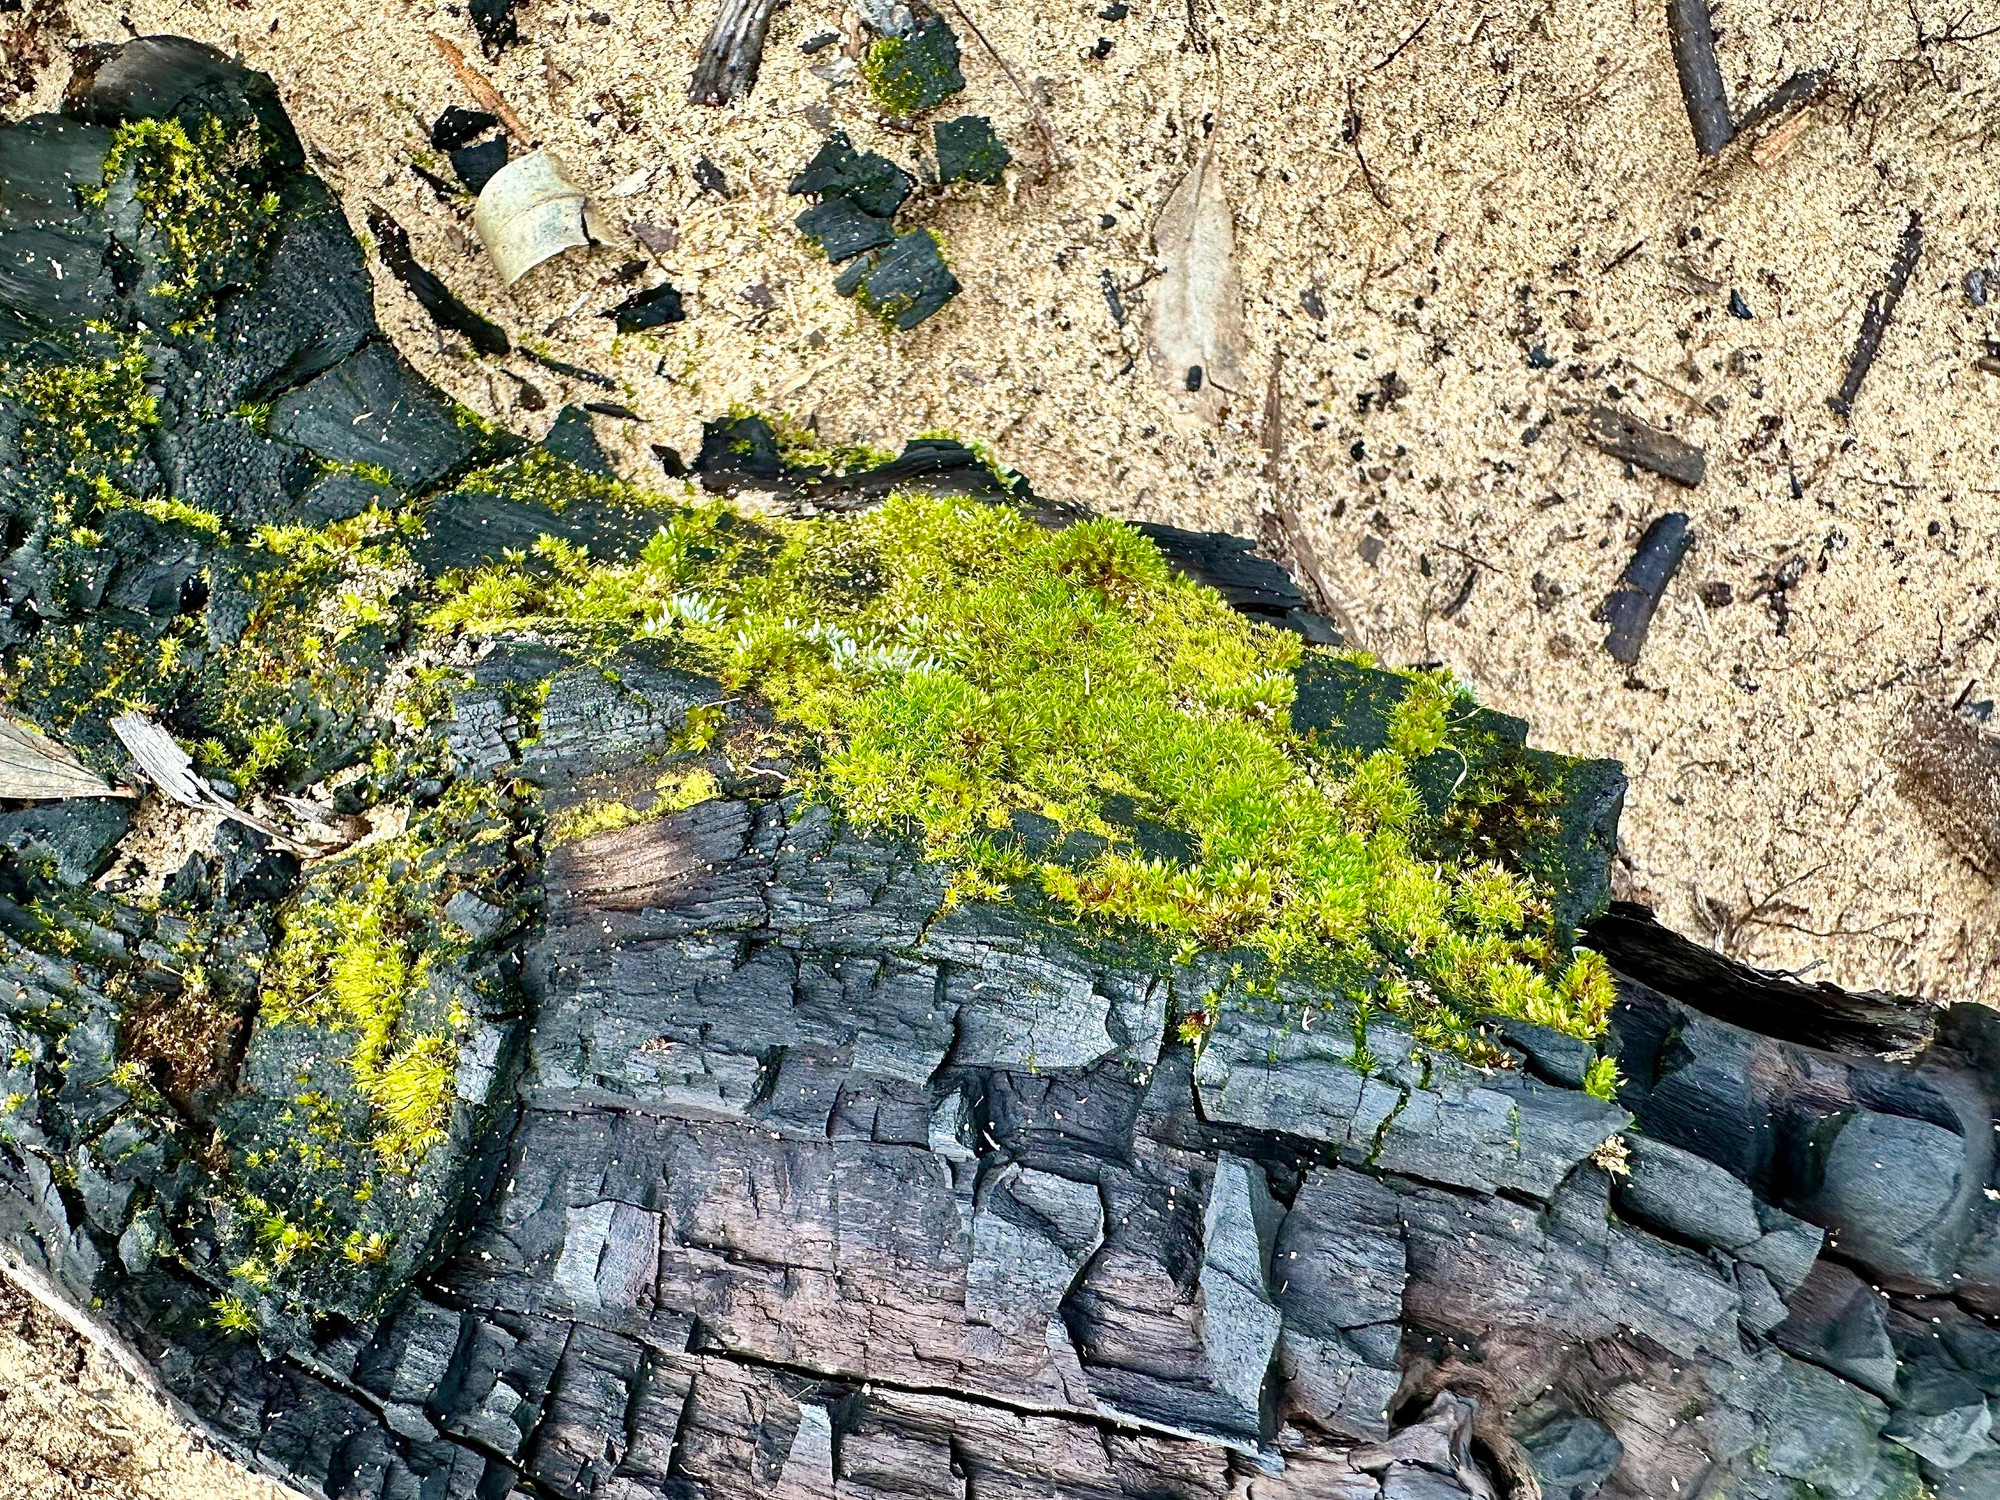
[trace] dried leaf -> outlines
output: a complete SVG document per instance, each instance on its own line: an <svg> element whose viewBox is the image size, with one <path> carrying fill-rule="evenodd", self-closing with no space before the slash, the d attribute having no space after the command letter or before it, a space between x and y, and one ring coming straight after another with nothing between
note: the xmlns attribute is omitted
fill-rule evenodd
<svg viewBox="0 0 2000 1500"><path fill-rule="evenodd" d="M1154 228L1154 248L1167 267L1148 299L1148 338L1152 367L1162 383L1175 390L1212 423L1218 421L1229 399L1243 400L1243 294L1234 254L1233 214L1211 144L1170 195Z"/></svg>
<svg viewBox="0 0 2000 1500"><path fill-rule="evenodd" d="M2000 738L1984 730L1977 721L1936 700L1919 696L1905 705L1889 741L1889 759L1896 772L1896 789L1967 862L1990 879L2000 875Z"/></svg>
<svg viewBox="0 0 2000 1500"><path fill-rule="evenodd" d="M286 848L294 847L292 841L276 829L243 812L223 798L193 771L191 759L168 732L142 714L133 712L114 718L109 725L138 765L169 799L187 807L218 813L263 834Z"/></svg>
<svg viewBox="0 0 2000 1500"><path fill-rule="evenodd" d="M559 253L590 244L585 222L586 194L570 180L560 163L546 151L535 151L512 162L495 174L480 193L474 212L474 227L504 282L511 285L535 267Z"/></svg>
<svg viewBox="0 0 2000 1500"><path fill-rule="evenodd" d="M107 796L131 796L130 792L115 788L82 765L66 747L24 724L0 714L0 799L38 801Z"/></svg>

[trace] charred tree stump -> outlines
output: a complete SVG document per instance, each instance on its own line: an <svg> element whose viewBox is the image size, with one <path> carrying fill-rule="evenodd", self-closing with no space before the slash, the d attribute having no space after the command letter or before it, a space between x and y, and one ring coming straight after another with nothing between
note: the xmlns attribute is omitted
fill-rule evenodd
<svg viewBox="0 0 2000 1500"><path fill-rule="evenodd" d="M1255 973L1254 955L1052 905L1062 872L1126 848L1137 877L1196 868L1188 832L1107 797L1099 833L1022 809L988 829L1051 882L961 881L916 839L803 796L769 749L777 701L688 670L670 649L721 607L684 589L619 638L509 625L584 568L597 620L620 579L715 546L767 583L791 557L768 517L669 511L616 485L580 411L540 449L466 421L381 338L361 250L261 78L204 47L150 38L93 56L61 118L0 127L0 243L46 244L0 287L0 503L47 545L10 553L0 627L13 708L71 747L17 730L7 755L62 772L52 796L0 807L0 1257L248 1463L328 1498L691 1500L874 1494L1174 1500L1559 1496L1996 1494L1990 1408L2000 1336L1999 1019L1979 1006L1919 1007L1745 970L1606 902L1623 772L1530 749L1524 725L1399 675L1305 648L1245 690L1341 767L1391 768L1400 830L1441 829L1477 849L1467 880L1429 911L1485 913L1464 962L1531 922L1551 949L1596 945L1554 988L1523 962L1454 1042L1424 996L1351 968ZM975 453L936 439L886 463L742 416L713 424L696 473L842 510L912 487L962 498L886 502L997 523L1055 560L1035 585L1090 590L1100 631L1127 590L1171 602L1197 578L1200 631L1269 644L1218 602L1311 636L1303 595L1228 539L1115 527L1043 504ZM279 820L303 857L231 822L197 834L156 896L135 892L129 802L91 792L124 769L109 715L136 696L204 756L199 800ZM47 189L101 178L117 127L144 116L184 126L173 191L205 194L200 238L150 232L165 205ZM870 702L909 718L944 672L898 641L819 634L792 633L909 691ZM831 589L868 587L847 552L810 553ZM992 702L953 721L953 742L985 742Z"/></svg>

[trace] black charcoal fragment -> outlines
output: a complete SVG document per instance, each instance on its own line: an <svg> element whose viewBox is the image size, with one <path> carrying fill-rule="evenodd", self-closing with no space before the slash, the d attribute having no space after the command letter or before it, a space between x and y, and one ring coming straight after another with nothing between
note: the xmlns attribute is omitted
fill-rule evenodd
<svg viewBox="0 0 2000 1500"><path fill-rule="evenodd" d="M989 121L985 116L966 115L947 121L934 123L933 130L939 177L942 182L970 182L990 185L999 183L1003 171L1012 160L1011 153L995 134Z"/></svg>
<svg viewBox="0 0 2000 1500"><path fill-rule="evenodd" d="M857 153L845 132L835 132L789 186L789 194L847 199L864 212L886 219L892 217L908 197L914 185L912 178L894 163L874 152Z"/></svg>
<svg viewBox="0 0 2000 1500"><path fill-rule="evenodd" d="M454 105L444 110L433 125L430 137L432 147L439 151L449 152L469 145L499 126L500 122L497 116L482 110L470 110Z"/></svg>
<svg viewBox="0 0 2000 1500"><path fill-rule="evenodd" d="M366 216L384 266L405 286L438 326L462 333L481 354L505 355L512 347L505 331L470 308L439 279L415 260L406 231L379 206L369 205Z"/></svg>
<svg viewBox="0 0 2000 1500"><path fill-rule="evenodd" d="M801 233L818 246L832 263L839 264L865 252L889 245L894 240L894 230L890 220L866 212L845 197L830 197L801 213L794 221Z"/></svg>
<svg viewBox="0 0 2000 1500"><path fill-rule="evenodd" d="M508 142L504 136L481 143L452 150L449 157L454 171L469 192L478 195L495 174L506 165L509 157Z"/></svg>
<svg viewBox="0 0 2000 1500"><path fill-rule="evenodd" d="M686 320L682 294L668 282L638 293L600 315L614 320L620 334L642 332Z"/></svg>
<svg viewBox="0 0 2000 1500"><path fill-rule="evenodd" d="M1691 540L1688 515L1671 511L1657 518L1646 530L1619 581L1594 617L1611 627L1604 646L1613 659L1629 667L1637 661L1664 590L1676 572Z"/></svg>

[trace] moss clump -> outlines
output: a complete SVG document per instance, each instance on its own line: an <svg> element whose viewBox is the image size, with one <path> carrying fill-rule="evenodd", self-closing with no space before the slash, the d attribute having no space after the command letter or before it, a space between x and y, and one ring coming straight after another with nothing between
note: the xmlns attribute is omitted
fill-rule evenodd
<svg viewBox="0 0 2000 1500"><path fill-rule="evenodd" d="M873 99L888 114L903 118L931 108L964 89L956 36L941 18L931 19L906 37L887 36L876 39L861 62L861 73Z"/></svg>
<svg viewBox="0 0 2000 1500"><path fill-rule="evenodd" d="M439 918L440 892L435 883L436 849L426 847L432 839L452 839L452 825L472 817L482 792L462 783L424 828L370 847L315 872L288 911L260 996L260 1020L269 1025L309 1025L350 1039L347 1062L357 1092L373 1112L373 1130L366 1142L391 1170L406 1170L442 1140L450 1117L457 1047L470 1018L438 1003L429 983L432 967L461 955L463 946Z"/></svg>
<svg viewBox="0 0 2000 1500"><path fill-rule="evenodd" d="M126 472L140 459L150 433L159 423L159 402L145 387L150 362L136 338L118 338L111 352L95 360L21 367L0 366L5 396L26 413L18 444L22 463L40 479L38 499L53 537L59 540L94 518L104 507L137 502L118 487Z"/></svg>
<svg viewBox="0 0 2000 1500"><path fill-rule="evenodd" d="M867 516L748 526L713 509L676 512L631 563L603 564L545 538L538 572L496 567L454 579L430 623L484 633L525 628L580 632L610 647L640 635L732 691L755 691L791 742L801 782L861 825L908 831L958 873L961 892L1033 891L1080 919L1129 923L1198 949L1257 951L1276 969L1309 971L1404 1015L1428 1045L1478 1053L1480 1014L1523 1016L1584 1037L1601 1033L1612 995L1601 960L1561 952L1546 887L1495 860L1440 857L1441 814L1429 810L1411 776L1413 761L1458 749L1456 737L1477 732L1469 699L1443 676L1415 675L1392 716L1389 746L1364 755L1294 729L1290 714L1299 639L1241 618L1211 591L1173 575L1150 540L1110 519L1047 532L1013 509L964 501L899 495ZM1058 857L1018 833L1023 816L1088 839L1089 857Z"/></svg>
<svg viewBox="0 0 2000 1500"><path fill-rule="evenodd" d="M175 119L132 120L117 126L105 163L100 204L127 192L138 205L142 223L159 245L158 279L151 290L176 308L175 333L195 331L212 316L218 291L247 281L267 247L281 204L275 194L258 191L264 146L258 126L232 137L219 119L209 115L191 134Z"/></svg>

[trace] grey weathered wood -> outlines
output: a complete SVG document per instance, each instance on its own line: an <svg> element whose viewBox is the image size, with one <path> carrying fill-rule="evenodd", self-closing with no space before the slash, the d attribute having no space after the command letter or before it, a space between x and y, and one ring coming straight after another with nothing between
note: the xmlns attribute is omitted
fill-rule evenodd
<svg viewBox="0 0 2000 1500"><path fill-rule="evenodd" d="M723 0L699 55L690 89L690 99L697 104L725 106L747 95L755 84L769 24L777 0Z"/></svg>

